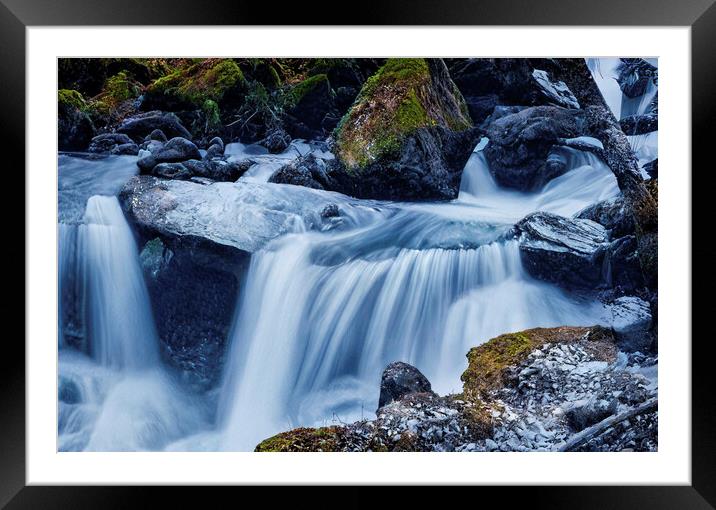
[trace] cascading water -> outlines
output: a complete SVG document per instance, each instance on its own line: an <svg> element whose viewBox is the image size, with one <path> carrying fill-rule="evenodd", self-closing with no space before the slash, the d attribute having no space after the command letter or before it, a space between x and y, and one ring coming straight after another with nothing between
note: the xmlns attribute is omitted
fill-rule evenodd
<svg viewBox="0 0 716 510"><path fill-rule="evenodd" d="M500 241L501 234L523 216L537 209L571 216L588 205L619 193L612 173L594 156L571 151L565 155L571 170L552 181L538 193L528 194L501 189L494 183L482 153L475 152L465 168L459 199L449 204L374 204L375 209L393 209L383 217L366 217L356 228L335 232L302 232L283 237L252 257L243 296L237 310L219 412L223 430L221 448L231 450L250 450L265 437L292 427L324 424L333 416L348 422L371 413L377 406L379 375L386 364L399 359L413 364L424 372L438 392L458 391L468 349L506 331L563 324L586 325L603 321L601 305L571 296L551 285L533 280L523 271L517 241Z"/></svg>
<svg viewBox="0 0 716 510"><path fill-rule="evenodd" d="M102 172L91 174L87 170L98 170L96 162L71 158L60 162L61 184L60 195L65 201L65 213L87 203L80 224L58 224L60 301L59 370L58 390L59 404L58 436L60 450L136 450L159 449L168 441L200 426L202 406L184 396L160 365L158 346L148 295L138 261L136 245L116 197L112 195L86 195L95 191L115 193L126 178L126 171L135 171L134 161L115 160ZM72 197L63 196L62 184L66 184L73 181Z"/></svg>

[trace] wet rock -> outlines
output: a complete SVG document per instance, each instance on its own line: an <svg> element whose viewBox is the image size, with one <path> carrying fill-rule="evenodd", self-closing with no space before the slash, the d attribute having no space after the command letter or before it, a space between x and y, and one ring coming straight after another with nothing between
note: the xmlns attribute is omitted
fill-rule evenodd
<svg viewBox="0 0 716 510"><path fill-rule="evenodd" d="M612 238L617 238L634 233L634 223L633 216L627 207L623 196L620 195L597 203L586 208L578 213L576 217L582 219L587 219L600 224L608 230Z"/></svg>
<svg viewBox="0 0 716 510"><path fill-rule="evenodd" d="M657 68L641 58L622 58L620 64L617 69L618 74L617 81L624 95L630 98L635 98L641 96L645 93L649 80L655 83L658 78L658 72Z"/></svg>
<svg viewBox="0 0 716 510"><path fill-rule="evenodd" d="M145 137L156 130L160 130L169 138L180 137L187 139L191 139L191 134L181 123L178 117L172 113L157 111L151 111L143 113L125 119L117 129L117 132L129 135L135 142L142 142Z"/></svg>
<svg viewBox="0 0 716 510"><path fill-rule="evenodd" d="M540 187L550 180L564 173L567 165L553 165L548 162L549 155L562 138L573 138L583 134L584 123L582 111L549 106L542 106L524 109L515 113L498 118L487 127L486 136L491 140L483 151L490 166L490 170L499 185L526 191L532 190Z"/></svg>
<svg viewBox="0 0 716 510"><path fill-rule="evenodd" d="M222 149L222 155L225 148L225 146L224 142L221 137L216 136L211 139L208 144L210 146L217 145Z"/></svg>
<svg viewBox="0 0 716 510"><path fill-rule="evenodd" d="M604 259L605 279L606 284L612 288L618 288L623 291L632 292L644 286L644 280L639 257L637 241L635 235L628 235L613 241L605 248Z"/></svg>
<svg viewBox="0 0 716 510"><path fill-rule="evenodd" d="M651 178L652 179L657 179L658 177L658 158L645 164L644 163L643 169Z"/></svg>
<svg viewBox="0 0 716 510"><path fill-rule="evenodd" d="M380 408L394 401L402 399L405 396L412 393L432 393L430 382L427 379L418 369L406 363L400 362L395 362L388 365L384 370L381 379L380 394L378 407Z"/></svg>
<svg viewBox="0 0 716 510"><path fill-rule="evenodd" d="M145 142L148 141L153 140L158 141L164 143L168 141L168 140L164 132L160 129L154 129L150 134L145 137Z"/></svg>
<svg viewBox="0 0 716 510"><path fill-rule="evenodd" d="M143 172L148 172L158 164L163 163L175 163L193 159L201 160L201 155L197 146L187 139L179 137L175 137L156 149L153 153L145 157L138 159L137 164Z"/></svg>
<svg viewBox="0 0 716 510"><path fill-rule="evenodd" d="M464 100L448 73L442 59L391 59L368 81L337 131L335 141L336 160L329 174L333 181L330 189L361 198L391 199L395 200L450 199L457 197L461 173L480 135L471 125Z"/></svg>
<svg viewBox="0 0 716 510"><path fill-rule="evenodd" d="M259 142L259 144L267 148L270 153L275 154L281 153L287 149L291 142L291 136L282 128L277 128L270 131L264 139Z"/></svg>
<svg viewBox="0 0 716 510"><path fill-rule="evenodd" d="M519 241L521 257L526 269L533 277L558 284L568 288L596 288L603 282L602 273L602 263L608 239L606 230L600 225L590 220L568 218L545 212L537 212L526 217L515 226L515 230L519 237Z"/></svg>
<svg viewBox="0 0 716 510"><path fill-rule="evenodd" d="M84 151L96 132L94 124L88 113L84 110L85 104L83 97L80 93L74 90L63 90L58 91L58 149L62 151Z"/></svg>
<svg viewBox="0 0 716 510"><path fill-rule="evenodd" d="M650 347L653 340L649 332L651 328L652 320L652 316L649 303L637 297L631 296L626 296L617 299L611 304L612 322L612 327L615 333L618 343L623 350L631 352L636 351L646 352Z"/></svg>
<svg viewBox="0 0 716 510"><path fill-rule="evenodd" d="M209 146L203 159L210 160L216 158L221 158L224 154L224 148L218 144L214 144Z"/></svg>
<svg viewBox="0 0 716 510"><path fill-rule="evenodd" d="M126 143L115 146L111 151L111 154L120 155L130 155L137 156L139 151L139 146L134 143Z"/></svg>
<svg viewBox="0 0 716 510"><path fill-rule="evenodd" d="M187 180L192 177L192 172L185 166L181 163L160 163L153 167L151 171L152 175L166 179Z"/></svg>
<svg viewBox="0 0 716 510"><path fill-rule="evenodd" d="M133 140L125 134L117 133L108 133L104 134L101 134L92 138L87 151L91 153L108 153L119 146L124 145L134 144Z"/></svg>
<svg viewBox="0 0 716 510"><path fill-rule="evenodd" d="M331 182L326 172L327 165L322 159L316 158L312 153L306 156L300 157L294 161L280 168L270 177L269 182L287 184L292 184L321 190L331 186Z"/></svg>

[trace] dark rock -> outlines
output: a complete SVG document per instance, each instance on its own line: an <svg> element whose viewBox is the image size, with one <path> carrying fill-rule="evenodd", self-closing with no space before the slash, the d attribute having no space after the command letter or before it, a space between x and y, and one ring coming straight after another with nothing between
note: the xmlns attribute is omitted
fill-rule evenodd
<svg viewBox="0 0 716 510"><path fill-rule="evenodd" d="M317 139L325 134L322 125L324 118L335 106L335 96L327 76L323 74L308 77L305 81L294 86L292 90L292 105L287 108L285 123L286 129L293 138Z"/></svg>
<svg viewBox="0 0 716 510"><path fill-rule="evenodd" d="M192 176L192 172L185 166L181 163L160 163L153 167L151 171L152 175L163 178L181 180L189 180Z"/></svg>
<svg viewBox="0 0 716 510"><path fill-rule="evenodd" d="M282 152L287 149L291 142L291 137L283 128L278 128L271 130L265 138L258 143L267 148L270 153L277 154Z"/></svg>
<svg viewBox="0 0 716 510"><path fill-rule="evenodd" d="M238 293L237 271L227 271L225 266L212 265L212 259L201 251L208 248L197 244L179 242L175 239L170 239L167 244L157 236L146 243L140 254L140 260L147 276L147 285L160 341L165 359L182 373L184 379L200 390L208 389L217 383L221 375L225 348ZM237 268L248 261L248 257L243 261L237 261Z"/></svg>
<svg viewBox="0 0 716 510"><path fill-rule="evenodd" d="M538 212L528 215L514 227L519 236L519 241L521 257L526 270L535 278L555 283L568 288L582 288L593 289L598 287L603 283L602 272L602 264L608 239L607 232L601 225L589 220L568 218L545 212Z"/></svg>
<svg viewBox="0 0 716 510"><path fill-rule="evenodd" d="M203 159L208 160L215 158L222 157L224 154L224 149L221 145L213 144L209 146Z"/></svg>
<svg viewBox="0 0 716 510"><path fill-rule="evenodd" d="M618 344L622 350L629 352L639 351L644 352L648 351L652 343L652 337L650 331L652 323L652 314L650 308L649 303L637 297L631 296L625 296L617 299L611 304L612 320L612 326Z"/></svg>
<svg viewBox="0 0 716 510"><path fill-rule="evenodd" d="M164 132L160 129L154 129L150 134L145 137L145 141L155 140L156 141L163 142L163 143L168 141L168 140Z"/></svg>
<svg viewBox="0 0 716 510"><path fill-rule="evenodd" d="M565 418L573 431L578 432L591 426L616 413L618 404L616 400L609 401L601 399L593 399L585 402L580 402L570 405L565 412Z"/></svg>
<svg viewBox="0 0 716 510"><path fill-rule="evenodd" d="M298 185L315 189L324 189L331 185L330 180L326 174L326 163L310 154L309 155L297 158L296 160L280 168L270 177L269 182L277 183Z"/></svg>
<svg viewBox="0 0 716 510"><path fill-rule="evenodd" d="M605 248L604 259L604 265L605 273L604 278L607 285L614 288L619 288L625 291L632 291L644 287L644 280L640 263L638 249L638 244L635 235L628 235L615 240Z"/></svg>
<svg viewBox="0 0 716 510"><path fill-rule="evenodd" d="M384 370L381 379L379 403L378 406L380 408L389 404L394 401L397 401L410 394L417 393L432 393L431 384L423 374L416 368L404 362L392 362Z"/></svg>
<svg viewBox="0 0 716 510"><path fill-rule="evenodd" d="M528 108L497 119L488 126L486 135L490 140L484 152L495 180L501 185L525 191L537 188L564 172L565 166L548 164L548 158L554 146L559 144L559 139L572 138L582 135L584 131L584 124L582 111L549 106L540 106Z"/></svg>
<svg viewBox="0 0 716 510"><path fill-rule="evenodd" d="M250 160L243 160L239 162L230 161L220 158L200 161L194 160L189 160L183 163L192 173L195 176L204 177L217 181L236 182L248 169L254 162Z"/></svg>
<svg viewBox="0 0 716 510"><path fill-rule="evenodd" d="M134 144L133 140L125 134L117 133L107 133L105 134L101 134L92 138L87 151L91 153L103 153L110 152L118 146L121 145Z"/></svg>
<svg viewBox="0 0 716 510"><path fill-rule="evenodd" d="M195 144L185 138L175 137L157 149L151 155L141 158L137 161L137 165L145 172L150 170L159 163L173 163L185 161L191 159L201 159L201 154Z"/></svg>
<svg viewBox="0 0 716 510"><path fill-rule="evenodd" d="M135 115L124 120L117 130L117 132L126 134L138 142L142 142L146 136L152 133L156 130L161 130L168 138L179 137L190 139L191 135L187 129L182 125L179 119L175 114L158 111L153 111Z"/></svg>
<svg viewBox="0 0 716 510"><path fill-rule="evenodd" d="M85 150L95 133L95 127L88 114L69 103L58 103L58 149L62 151L80 151Z"/></svg>
<svg viewBox="0 0 716 510"><path fill-rule="evenodd" d="M210 146L216 145L220 146L222 150L222 155L225 148L225 146L224 142L220 137L216 136L211 139L208 144Z"/></svg>
<svg viewBox="0 0 716 510"><path fill-rule="evenodd" d="M564 83L552 78L549 63L544 59L475 58L471 59L450 59L449 68L451 76L466 99L473 121L478 125L489 116L497 105L515 105L526 106L555 105L570 108L579 108L579 104L572 93Z"/></svg>
<svg viewBox="0 0 716 510"><path fill-rule="evenodd" d="M592 205L579 212L576 217L582 219L588 219L596 222L608 229L612 238L617 238L634 233L634 223L633 216L627 208L625 200L623 196L620 195Z"/></svg>
<svg viewBox="0 0 716 510"><path fill-rule="evenodd" d="M618 74L617 81L624 95L630 98L635 98L644 94L649 81L653 80L655 84L659 76L657 68L641 58L622 58L620 64L617 69Z"/></svg>
<svg viewBox="0 0 716 510"><path fill-rule="evenodd" d="M330 204L325 206L321 213L321 217L325 219L332 218L340 216L340 212L339 207L335 204Z"/></svg>
<svg viewBox="0 0 716 510"><path fill-rule="evenodd" d="M121 144L114 147L111 151L112 154L121 155L131 155L136 156L139 151L139 146L134 143L124 143L126 144Z"/></svg>

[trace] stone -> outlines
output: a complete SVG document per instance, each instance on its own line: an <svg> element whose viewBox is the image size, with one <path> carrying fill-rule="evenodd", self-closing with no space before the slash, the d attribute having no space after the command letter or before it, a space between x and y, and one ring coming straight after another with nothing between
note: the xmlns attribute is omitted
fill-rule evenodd
<svg viewBox="0 0 716 510"><path fill-rule="evenodd" d="M626 296L616 299L611 305L612 325L618 344L622 350L629 352L639 351L644 353L650 349L653 339L650 332L652 324L652 316L649 303L637 297L631 296Z"/></svg>
<svg viewBox="0 0 716 510"><path fill-rule="evenodd" d="M384 369L381 379L379 403L379 409L391 403L391 402L400 400L407 395L415 393L432 393L431 384L423 374L416 368L404 362L393 362Z"/></svg>
<svg viewBox="0 0 716 510"><path fill-rule="evenodd" d="M142 142L146 136L152 133L156 130L161 130L168 138L179 137L190 139L191 135L175 114L158 111L152 111L128 117L124 120L117 129L118 133L128 134L135 142Z"/></svg>

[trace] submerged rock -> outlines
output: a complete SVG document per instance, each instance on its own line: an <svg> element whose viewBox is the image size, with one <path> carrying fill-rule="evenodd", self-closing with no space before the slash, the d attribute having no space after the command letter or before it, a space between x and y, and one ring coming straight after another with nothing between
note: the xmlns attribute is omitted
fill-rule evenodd
<svg viewBox="0 0 716 510"><path fill-rule="evenodd" d="M598 287L603 282L602 263L608 240L607 232L604 227L590 220L568 218L545 212L536 212L526 217L515 226L515 230L518 235L521 257L526 270L535 278L559 284L568 288L583 288L592 289Z"/></svg>
<svg viewBox="0 0 716 510"><path fill-rule="evenodd" d="M379 403L380 408L411 393L432 393L431 384L423 374L415 367L406 363L400 362L395 362L388 365L384 370L381 379Z"/></svg>
<svg viewBox="0 0 716 510"><path fill-rule="evenodd" d="M391 59L367 81L349 112L345 115L337 129L335 141L336 162L331 176L335 181L335 190L361 198L398 199L451 199L457 196L461 172L479 137L478 133L471 129L472 124L462 95L452 81L442 59Z"/></svg>
<svg viewBox="0 0 716 510"><path fill-rule="evenodd" d="M582 111L549 106L541 106L523 109L517 112L497 118L487 126L486 135L491 141L484 149L484 153L496 182L502 186L528 191L538 188L566 171L567 165L551 164L549 156L554 146L560 144L560 140L581 136L585 131Z"/></svg>

